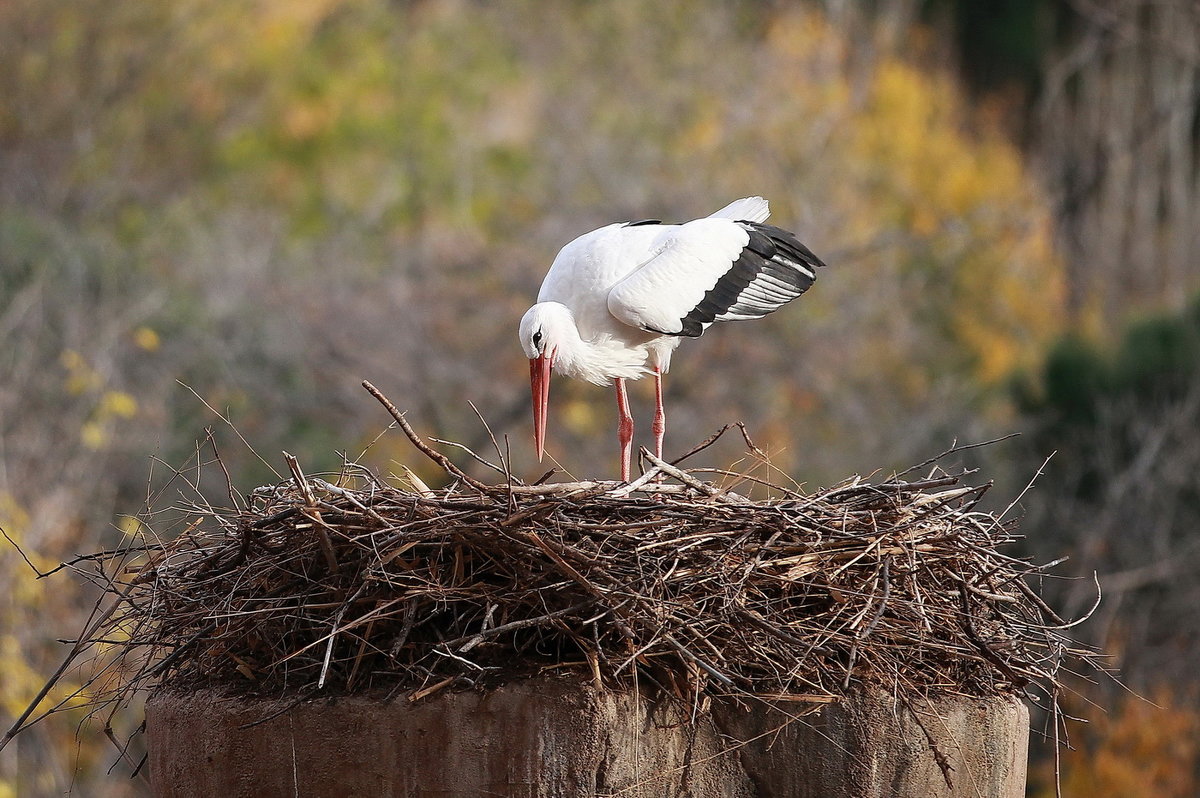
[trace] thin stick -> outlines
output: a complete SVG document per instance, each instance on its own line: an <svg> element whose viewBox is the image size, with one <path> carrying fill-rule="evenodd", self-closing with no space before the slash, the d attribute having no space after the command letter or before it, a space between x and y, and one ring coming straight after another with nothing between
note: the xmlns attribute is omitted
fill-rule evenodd
<svg viewBox="0 0 1200 798"><path fill-rule="evenodd" d="M304 475L296 457L284 451L283 456L293 476L293 479L305 502L304 514L314 522L313 528L317 535L324 556L331 573L336 572L337 568L337 559L329 536L325 528L326 526L317 507L317 503L311 487Z"/></svg>
<svg viewBox="0 0 1200 798"><path fill-rule="evenodd" d="M914 471L920 470L952 454L999 443L1019 436L1021 433L1010 433L1006 435L985 441L961 445L953 444L950 448L895 475L894 480Z"/></svg>
<svg viewBox="0 0 1200 798"><path fill-rule="evenodd" d="M722 495L724 491L704 483L691 476L686 472L660 459L643 447L641 451L642 456L649 460L657 469L700 491L710 497Z"/></svg>
<svg viewBox="0 0 1200 798"><path fill-rule="evenodd" d="M118 594L107 609L89 624L58 667L21 714L13 723L0 741L0 752L24 727L25 721L29 718L81 653L92 644L92 638L117 611L134 588L132 584Z"/></svg>
<svg viewBox="0 0 1200 798"><path fill-rule="evenodd" d="M211 412L223 421L237 436L254 456L274 474L277 478L282 479L282 475L263 457L255 450L230 420L214 408L190 386L180 380L176 380L177 384L189 391L194 396Z"/></svg>
<svg viewBox="0 0 1200 798"><path fill-rule="evenodd" d="M491 488L485 484L471 477L460 469L444 455L433 449L420 438L391 401L377 388L370 381L362 380L362 386L378 400L395 420L415 447L449 473L458 478L485 494L490 494Z"/></svg>
<svg viewBox="0 0 1200 798"><path fill-rule="evenodd" d="M205 427L206 439L212 449L214 458L218 464L224 476L227 492L230 499L231 505L234 509L241 509L241 504L236 491L234 488L230 474L221 457L218 449L214 433L211 427Z"/></svg>

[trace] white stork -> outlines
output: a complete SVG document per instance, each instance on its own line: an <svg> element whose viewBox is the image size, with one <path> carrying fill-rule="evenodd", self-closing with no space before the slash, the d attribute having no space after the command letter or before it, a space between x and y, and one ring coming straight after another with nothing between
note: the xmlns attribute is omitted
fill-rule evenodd
<svg viewBox="0 0 1200 798"><path fill-rule="evenodd" d="M768 202L759 196L737 200L706 218L676 225L653 220L612 224L580 236L560 250L542 284L535 304L524 314L519 327L520 342L530 362L535 441L539 462L543 456L551 370L600 385L615 384L618 407L622 481L629 481L633 423L624 381L654 374L657 410L653 425L656 453L661 459L665 422L661 376L668 371L672 353L684 337L699 337L713 322L760 318L801 295L815 282L815 268L825 265L790 232L764 223L769 215Z"/></svg>

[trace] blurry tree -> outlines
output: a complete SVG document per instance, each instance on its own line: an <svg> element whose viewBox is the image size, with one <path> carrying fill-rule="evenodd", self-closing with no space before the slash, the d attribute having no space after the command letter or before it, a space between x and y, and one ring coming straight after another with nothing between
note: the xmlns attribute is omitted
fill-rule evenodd
<svg viewBox="0 0 1200 798"><path fill-rule="evenodd" d="M1195 629L1197 488L1195 483L1200 372L1195 310L1184 307L1200 286L1200 126L1200 6L1192 0L1001 0L985 3L955 0L922 0L923 18L944 33L942 55L955 55L978 102L1000 118L1023 147L1053 209L1055 237L1064 264L1064 318L1073 333L1052 347L1036 383L1017 392L1036 425L1022 467L1030 473L1047 453L1057 450L1046 475L1027 497L1029 547L1044 560L1071 554L1071 572L1097 570L1106 596L1094 621L1078 630L1089 640L1119 654L1123 675L1138 689L1154 695L1162 683L1194 684ZM1121 720L1097 724L1085 736L1089 749L1068 759L1071 787L1083 794L1193 794L1196 763L1167 742L1174 712L1194 723L1195 693L1190 688L1175 694L1160 726L1153 713L1113 708ZM1094 588L1086 580L1046 583L1078 613L1091 605ZM1101 684L1087 698L1107 706L1120 707L1121 694ZM1159 779L1154 770L1174 760L1190 777Z"/></svg>
<svg viewBox="0 0 1200 798"><path fill-rule="evenodd" d="M1160 307L1181 308L1200 283L1200 136L1200 36L1200 5L1192 0L1006 0L984 3L953 0L926 0L926 14L951 20L965 72L974 86L1007 111L1012 129L1022 136L1053 206L1066 267L1067 307L1076 322L1095 334L1115 332L1106 322Z"/></svg>
<svg viewBox="0 0 1200 798"><path fill-rule="evenodd" d="M1070 552L1073 572L1098 573L1105 597L1095 618L1081 629L1091 643L1120 654L1121 677L1138 690L1149 691L1163 683L1183 685L1195 684L1194 658L1200 655L1200 638L1194 624L1194 608L1200 600L1200 537L1200 486L1195 476L1200 469L1200 300L1179 315L1150 317L1130 326L1112 352L1074 338L1064 339L1048 356L1038 382L1022 386L1020 401L1037 426L1029 446L1040 453L1058 450L1030 501L1025 525L1030 546L1047 559ZM1085 612L1095 598L1094 586L1085 581L1047 586L1073 614Z"/></svg>
<svg viewBox="0 0 1200 798"><path fill-rule="evenodd" d="M66 579L41 583L13 547L18 545L41 571L79 551L114 546L122 537L112 521L123 482L109 473L131 478L133 463L144 465L149 436L134 434L141 410L130 375L154 343L151 331L128 326L146 312L145 299L129 291L127 276L87 268L89 260L100 257L88 240L45 217L37 218L10 207L0 217L0 281L5 285L0 295L0 407L0 527L9 540L0 553L0 673L0 722L6 731L65 653L56 639L73 635L83 621L78 612L95 598ZM0 796L63 794L74 784L90 785L103 778L114 757L106 741L78 746L72 738L82 714L74 710L57 723L41 725L0 754ZM106 779L88 794L128 795L128 782ZM80 675L72 673L50 697L51 704L63 700Z"/></svg>
<svg viewBox="0 0 1200 798"><path fill-rule="evenodd" d="M1181 307L1200 281L1200 169L1196 155L1200 139L1195 123L1200 111L1200 6L1190 0L1107 0L1072 5L1076 12L1045 72L1045 85L1039 97L1036 154L1055 197L1056 212L1068 254L1070 305L1096 328L1130 308Z"/></svg>
<svg viewBox="0 0 1200 798"><path fill-rule="evenodd" d="M937 408L942 396L995 382L1058 330L1059 268L1050 250L1047 212L998 125L969 111L950 77L903 59L895 29L854 39L810 8L767 12L752 4L583 7L523 3L469 11L454 3L329 2L177 5L167 21L120 11L95 21L85 6L61 11L87 44L68 64L111 46L129 81L113 81L111 108L86 121L89 145L64 173L64 192L110 199L88 205L94 224L114 223L132 268L159 287L162 357L199 390L261 419L317 430L328 409L362 406L349 372L396 375L389 386L447 435L482 437L469 412L430 398L451 393L496 394L501 425L513 424L524 400L517 351L495 335L497 318L518 316L557 245L613 217L653 215L676 219L704 213L733 196L760 192L775 200L776 219L800 232L834 266L818 290L760 330L715 330L670 390L693 394L672 426L684 440L701 436L721 417L785 418L794 402L812 410L803 429L769 431L781 443L797 434L805 451L828 451L813 472L831 475L866 456L899 462L966 420ZM565 440L589 462L599 431L590 393L569 388L564 399L576 432ZM195 424L189 395L167 408L142 400L147 413ZM821 444L865 428L882 435L837 455ZM731 377L703 386L692 363L714 361ZM921 419L898 430L867 420L899 411ZM268 406L266 385L290 385L285 409ZM266 316L244 312L245 297L288 311ZM229 384L233 374L263 376L259 387ZM60 91L66 116L83 88ZM743 71L713 62L718 51L730 52ZM748 381L757 386L749 397L728 388ZM792 346L761 346L764 336L793 341ZM481 340L500 356L479 358ZM395 313L396 306L437 311ZM360 302L369 293L390 301Z"/></svg>

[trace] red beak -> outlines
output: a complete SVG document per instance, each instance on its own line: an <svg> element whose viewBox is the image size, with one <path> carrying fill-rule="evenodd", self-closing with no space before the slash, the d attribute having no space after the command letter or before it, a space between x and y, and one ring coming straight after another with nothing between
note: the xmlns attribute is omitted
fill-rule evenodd
<svg viewBox="0 0 1200 798"><path fill-rule="evenodd" d="M548 412L548 402L550 383L551 368L553 364L553 355L544 353L530 360L530 373L533 408L535 447L539 462L543 460L546 423Z"/></svg>

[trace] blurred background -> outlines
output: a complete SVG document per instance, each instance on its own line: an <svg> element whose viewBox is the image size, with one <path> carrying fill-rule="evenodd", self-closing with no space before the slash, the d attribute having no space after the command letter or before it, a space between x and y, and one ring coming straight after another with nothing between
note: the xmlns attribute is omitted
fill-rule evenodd
<svg viewBox="0 0 1200 798"><path fill-rule="evenodd" d="M333 469L376 439L389 420L358 384L367 377L393 398L419 431L490 452L488 436L468 400L510 444L516 472L533 479L527 369L514 330L560 245L614 219L701 217L736 198L760 193L772 202L773 222L792 230L830 265L809 295L756 325L722 325L680 352L668 381L669 455L679 455L723 424L741 419L778 468L811 487L908 466L951 446L1021 431L1021 437L970 453L1002 509L1055 453L1022 503L1025 557L1068 560L1042 588L1070 616L1091 607L1097 571L1105 599L1079 637L1110 652L1128 690L1102 678L1076 682L1066 708L1090 723L1072 725L1061 771L1066 795L1195 796L1200 785L1200 353L1200 8L1191 0L974 0L557 2L436 0L8 0L0 4L0 526L42 570L77 553L116 547L140 530L134 516L168 465L211 461L204 428L213 427L223 460L243 493L276 477L191 391L225 415L270 464L281 469L281 449L296 453L308 472ZM0 721L7 728L54 668L96 597L66 576L39 581L10 545L0 555ZM0 754L0 795L143 795L95 722L75 736L84 712L74 708L33 729ZM555 381L548 452L578 477L616 476L615 414L609 390ZM362 458L386 473L406 462L434 481L403 437L387 433ZM1052 744L1033 734L1031 796L1053 792ZM743 456L739 440L708 450L697 464L728 466ZM635 385L634 410L644 443L651 409L650 385Z"/></svg>

